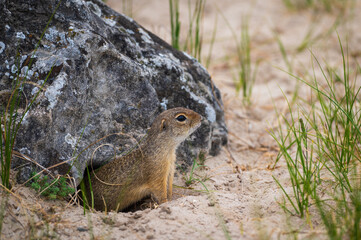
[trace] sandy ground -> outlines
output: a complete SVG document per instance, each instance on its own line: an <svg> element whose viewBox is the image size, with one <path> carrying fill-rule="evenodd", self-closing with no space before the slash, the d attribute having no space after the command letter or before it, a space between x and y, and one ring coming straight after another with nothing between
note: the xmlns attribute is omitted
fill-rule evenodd
<svg viewBox="0 0 361 240"><path fill-rule="evenodd" d="M17 191L10 196L5 216L2 237L6 239L38 238L43 239L53 238L64 239L240 239L285 239L297 237L301 239L323 239L327 238L317 214L313 214L309 221L284 213L278 203L283 201L282 193L271 176L275 176L291 192L291 187L285 165L282 160L273 168L278 151L276 143L267 132L277 126L277 115L274 109L274 104L280 113L287 113L287 104L282 92L289 98L293 96L297 82L278 68L287 70L274 35L276 31L284 45L295 74L305 77L312 72L312 61L308 50L297 52L296 50L310 31L313 44L309 47L320 60L326 60L332 67L342 67L342 61L336 33L331 29L338 16L338 11L331 12L307 10L293 11L286 8L281 0L255 1L245 1L229 0L222 1L208 0L205 9L203 33L204 37L203 56L207 56L214 23L217 15L217 33L209 69L213 79L222 92L226 121L229 132L229 145L217 157L206 157L205 168L196 170L196 178L203 179L210 193L205 192L201 183L194 183L191 189L176 188L173 201L161 205L154 209L124 213L109 213L95 212L84 215L82 207L69 204L64 201L49 201L39 197L31 189L16 185ZM252 59L253 64L259 61L259 65L252 97L252 105L245 107L240 97L236 94L233 79L237 66L236 43L222 15L229 21L239 38L241 30L242 16L248 16ZM142 25L170 43L168 0L133 0L133 18ZM359 29L361 5L358 1L354 7L348 10L336 29L344 42L347 36L351 56L359 59L361 55L361 33ZM181 18L184 30L188 17L188 1L180 0ZM109 0L108 4L118 11L122 11L122 1ZM184 174L177 173L175 185L185 187ZM309 91L306 87L301 85L299 91L301 97L307 98ZM321 75L317 69L315 75ZM314 210L311 206L311 215Z"/></svg>

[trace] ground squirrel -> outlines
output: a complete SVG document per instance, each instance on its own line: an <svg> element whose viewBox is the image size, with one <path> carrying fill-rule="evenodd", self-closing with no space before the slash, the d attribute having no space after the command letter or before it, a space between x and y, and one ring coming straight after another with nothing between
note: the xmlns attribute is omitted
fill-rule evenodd
<svg viewBox="0 0 361 240"><path fill-rule="evenodd" d="M175 166L176 157L175 153L178 146L181 143L201 125L201 116L197 113L191 110L184 108L173 108L162 113L155 119L145 138L135 149L125 156L119 157L91 173L90 172L91 185L94 201L94 208L98 210L111 210L120 211L150 194L156 199L158 203L163 203L172 198L172 188ZM85 175L84 180L88 202L91 203L91 197L88 176Z"/></svg>

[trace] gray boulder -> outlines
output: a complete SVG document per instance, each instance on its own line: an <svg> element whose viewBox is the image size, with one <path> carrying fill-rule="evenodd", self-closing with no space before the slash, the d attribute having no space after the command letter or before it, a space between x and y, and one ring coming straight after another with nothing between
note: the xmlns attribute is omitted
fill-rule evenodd
<svg viewBox="0 0 361 240"><path fill-rule="evenodd" d="M184 107L192 109L204 117L202 125L178 150L178 165L191 165L194 159L200 151L207 154L216 155L227 140L227 134L220 92L213 83L205 68L195 59L183 52L178 51L128 17L114 11L100 1L62 0L48 28L46 26L59 1L55 0L24 0L8 1L0 0L0 88L0 105L2 113L6 102L5 94L10 92L17 74L28 82L22 86L21 100L18 112L24 110L50 72L50 76L35 103L22 122L16 141L16 150L29 159L14 158L12 165L20 169L19 181L27 180L31 171L40 166L47 168L59 164L50 171L61 174L70 172L78 183L91 159L93 167L98 167L111 160L114 155L126 152L142 138L155 117L162 111L175 107ZM36 52L34 50L45 28L46 31ZM31 164L31 158L39 164Z"/></svg>

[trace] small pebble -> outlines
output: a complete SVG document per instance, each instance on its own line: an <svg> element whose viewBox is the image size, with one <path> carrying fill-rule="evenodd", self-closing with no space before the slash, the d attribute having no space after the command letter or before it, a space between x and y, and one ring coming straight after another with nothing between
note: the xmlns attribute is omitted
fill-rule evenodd
<svg viewBox="0 0 361 240"><path fill-rule="evenodd" d="M151 220L147 219L144 219L140 222L143 224L145 224L149 222Z"/></svg>
<svg viewBox="0 0 361 240"><path fill-rule="evenodd" d="M127 230L127 227L125 226L121 226L120 225L119 230L123 231Z"/></svg>
<svg viewBox="0 0 361 240"><path fill-rule="evenodd" d="M142 214L137 212L136 212L133 217L134 219L138 219L142 217Z"/></svg>
<svg viewBox="0 0 361 240"><path fill-rule="evenodd" d="M89 231L88 230L88 228L86 227L78 227L77 230L81 232Z"/></svg>
<svg viewBox="0 0 361 240"><path fill-rule="evenodd" d="M127 220L129 221L124 224L126 225L130 225L135 223L136 222L132 219L129 219L131 220Z"/></svg>
<svg viewBox="0 0 361 240"><path fill-rule="evenodd" d="M161 212L166 212L167 214L171 214L172 211L171 211L170 207L162 206L161 208Z"/></svg>
<svg viewBox="0 0 361 240"><path fill-rule="evenodd" d="M161 215L159 215L159 219L167 219L167 217L163 214Z"/></svg>
<svg viewBox="0 0 361 240"><path fill-rule="evenodd" d="M142 226L141 226L137 229L140 231L144 233L146 232L146 229Z"/></svg>

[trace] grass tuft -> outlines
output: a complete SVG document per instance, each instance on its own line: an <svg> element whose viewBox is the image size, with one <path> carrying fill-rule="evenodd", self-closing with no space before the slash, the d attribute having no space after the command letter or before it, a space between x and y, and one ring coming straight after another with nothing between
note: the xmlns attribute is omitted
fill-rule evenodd
<svg viewBox="0 0 361 240"><path fill-rule="evenodd" d="M189 27L188 32L183 50L186 51L201 62L201 55L203 39L202 29L201 27L203 14L204 12L205 0L196 0L195 6L192 13L191 2L191 1L188 2L189 16Z"/></svg>
<svg viewBox="0 0 361 240"><path fill-rule="evenodd" d="M188 27L184 43L181 43L181 22L179 16L179 0L169 0L170 23L171 29L171 44L175 49L184 51L186 52L195 58L200 62L203 62L202 57L203 35L202 29L204 10L206 2L205 0L188 1ZM210 63L212 52L217 30L217 23L218 19L216 18L210 42L210 45L207 57L205 59L205 64L207 68Z"/></svg>
<svg viewBox="0 0 361 240"><path fill-rule="evenodd" d="M243 102L250 105L253 86L255 81L258 65L257 63L255 67L252 72L251 51L251 44L249 35L248 22L248 18L243 18L242 25L241 34L241 38L239 46L237 47L238 51L237 52L240 66L238 76L238 81L236 81L236 88L237 94L241 89L242 91Z"/></svg>
<svg viewBox="0 0 361 240"><path fill-rule="evenodd" d="M305 80L288 73L293 77L305 84L312 90L312 97L310 102L304 101L299 107L299 115L296 120L293 116L293 110L289 104L290 119L284 117L287 127L286 135L280 129L277 134L271 131L271 134L277 142L281 150L280 153L286 161L293 191L292 195L287 192L285 187L275 178L283 193L297 215L304 217L312 203L316 206L330 239L360 239L361 235L361 176L360 171L361 155L360 143L361 133L360 93L361 87L356 84L359 66L351 72L347 50L345 54L342 43L339 37L339 42L343 66L340 72L331 68L326 64L326 68L322 66L315 55L311 52L314 61L322 74L322 78L317 80L314 67L311 81ZM284 203L284 209L291 212ZM303 106L308 103L307 109ZM353 81L350 76L354 76Z"/></svg>
<svg viewBox="0 0 361 240"><path fill-rule="evenodd" d="M306 126L302 117L298 116L296 120L293 114L290 103L287 101L290 113L290 120L284 117L287 128L286 134L284 134L280 128L278 133L274 132L271 132L271 136L275 139L280 149L280 153L286 161L288 173L290 177L293 195L291 195L286 191L284 186L273 176L274 179L283 192L294 211L290 210L285 204L281 204L281 207L288 212L303 217L307 214L312 195L316 186L317 180L314 178L316 177L320 166L319 162L315 161L314 156L314 146L309 143L308 131ZM296 149L294 153L294 148Z"/></svg>
<svg viewBox="0 0 361 240"><path fill-rule="evenodd" d="M256 77L259 61L257 61L256 65L252 68L251 49L251 43L249 34L248 21L247 17L242 17L241 35L241 39L239 40L235 31L225 16L221 12L221 16L222 16L226 24L231 31L234 40L236 44L236 52L238 60L237 76L234 79L237 95L242 89L242 99L244 104L249 105L251 102L251 98L253 87Z"/></svg>
<svg viewBox="0 0 361 240"><path fill-rule="evenodd" d="M198 177L194 175L196 175L195 172L196 169L205 167L205 165L203 165L205 158L204 153L200 153L198 158L198 162L196 158L194 159L191 170L189 174L185 174L184 178L186 186L188 187L195 183L200 183L208 193L209 191L206 185L205 186L205 181L209 179L206 177Z"/></svg>

